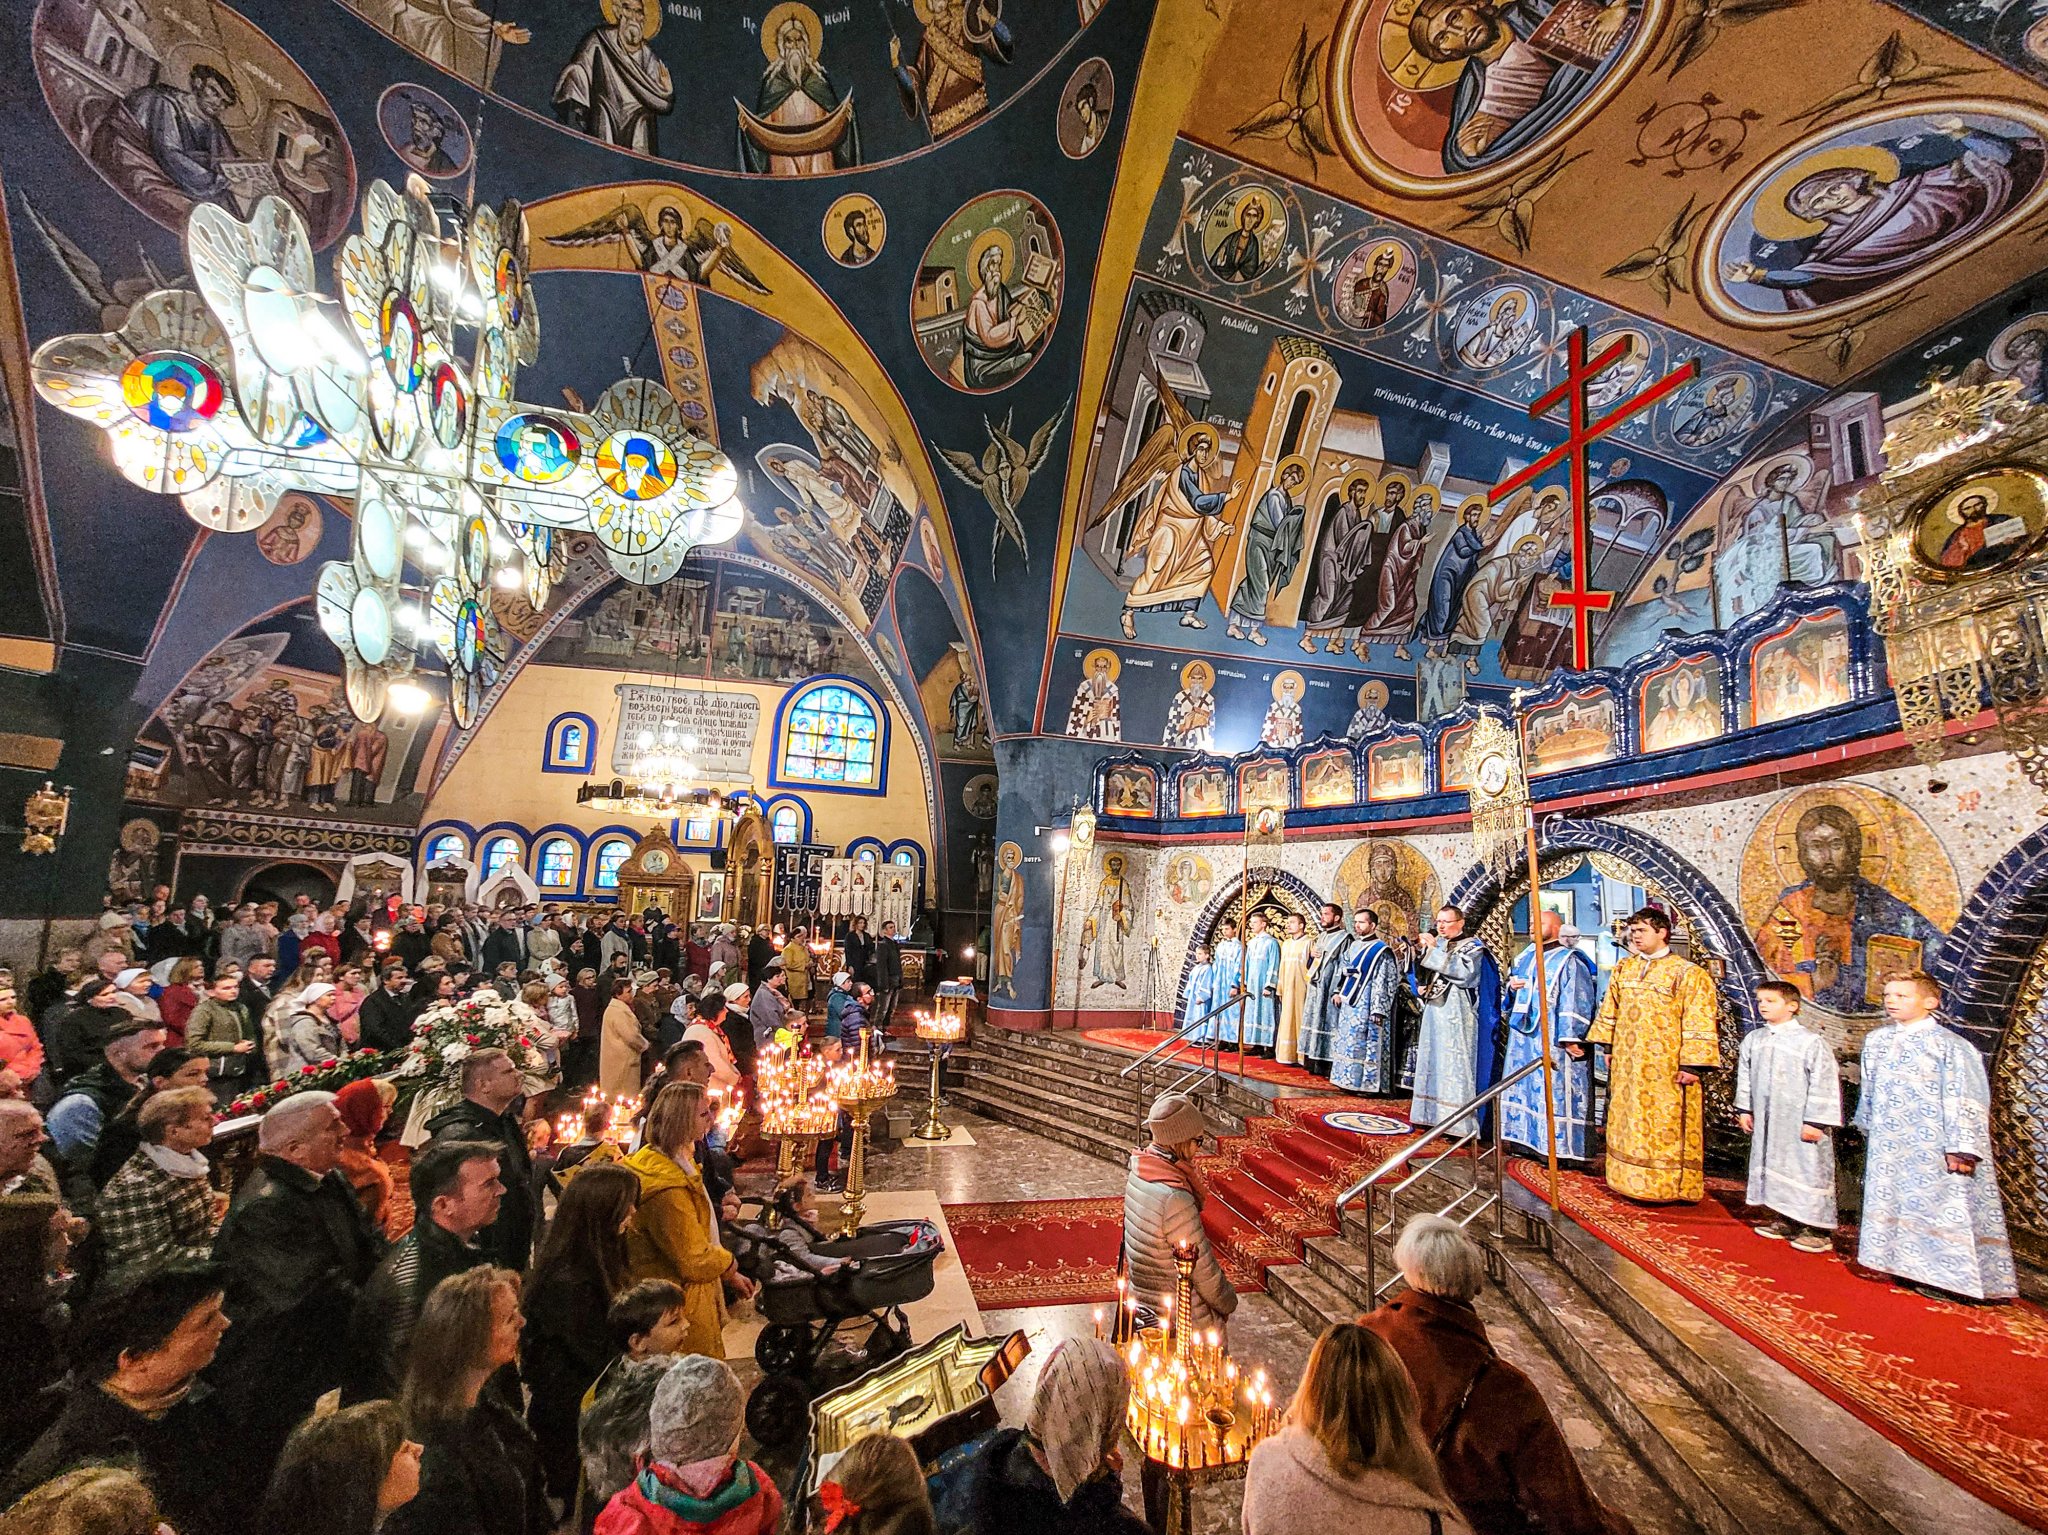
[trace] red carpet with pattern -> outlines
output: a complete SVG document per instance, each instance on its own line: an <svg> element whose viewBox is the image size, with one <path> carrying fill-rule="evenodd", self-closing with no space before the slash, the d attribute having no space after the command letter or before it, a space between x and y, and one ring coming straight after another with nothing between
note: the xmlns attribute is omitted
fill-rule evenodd
<svg viewBox="0 0 2048 1535"><path fill-rule="evenodd" d="M1325 1117L1336 1112L1383 1116L1384 1128L1406 1132L1405 1104L1338 1094L1275 1100L1272 1113L1248 1120L1245 1135L1222 1137L1217 1152L1198 1159L1212 1195L1204 1211L1204 1224L1227 1272L1240 1288L1263 1289L1266 1268L1300 1261L1305 1238L1333 1234L1339 1229L1335 1200L1346 1188L1371 1171L1401 1144L1400 1133L1365 1134L1331 1125Z"/></svg>
<svg viewBox="0 0 2048 1535"><path fill-rule="evenodd" d="M986 1309L1097 1303L1115 1300L1116 1263L1123 1233L1123 1200L1119 1197L957 1204L944 1206L948 1228L978 1305Z"/></svg>
<svg viewBox="0 0 2048 1535"><path fill-rule="evenodd" d="M1853 1237L1837 1236L1838 1256L1799 1253L1783 1242L1762 1238L1741 1218L1743 1187L1728 1180L1710 1180L1709 1198L1696 1206L1639 1207L1613 1196L1598 1179L1567 1172L1560 1195L1565 1212L1908 1452L1982 1498L2037 1529L2048 1530L2048 1313L2029 1303L1984 1308L1922 1298L1843 1260L1854 1252ZM1512 1158L1510 1174L1537 1193L1546 1192L1542 1166Z"/></svg>
<svg viewBox="0 0 2048 1535"><path fill-rule="evenodd" d="M1165 1031L1131 1028L1106 1027L1081 1030L1083 1039L1125 1053L1143 1056L1169 1037ZM1247 1056L1244 1063L1244 1076L1272 1084L1321 1090L1329 1090L1328 1079L1296 1066L1282 1065L1270 1060ZM1203 1052L1191 1045L1176 1046L1172 1054L1177 1058L1195 1062L1205 1058ZM1226 1073L1235 1076L1238 1059L1233 1051L1226 1058Z"/></svg>

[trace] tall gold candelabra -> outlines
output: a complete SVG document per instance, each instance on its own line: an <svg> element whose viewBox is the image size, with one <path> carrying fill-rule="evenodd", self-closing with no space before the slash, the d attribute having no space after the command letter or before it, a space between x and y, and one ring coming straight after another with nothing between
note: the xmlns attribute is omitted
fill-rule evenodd
<svg viewBox="0 0 2048 1535"><path fill-rule="evenodd" d="M864 1211L866 1142L868 1137L868 1120L875 1107L897 1094L893 1062L870 1062L871 1031L863 1030L857 1061L832 1069L829 1079L831 1095L852 1119L852 1143L849 1155L838 1235L844 1239L857 1234Z"/></svg>
<svg viewBox="0 0 2048 1535"><path fill-rule="evenodd" d="M951 1138L954 1130L940 1118L941 1096L942 1046L951 1047L966 1036L970 1009L975 999L972 983L961 981L941 982L935 994L935 1013L918 1012L915 1016L915 1031L918 1038L927 1042L930 1050L929 1097L924 1123L914 1133L920 1140L943 1141Z"/></svg>
<svg viewBox="0 0 2048 1535"><path fill-rule="evenodd" d="M1192 1490L1199 1484L1243 1478L1252 1449L1279 1428L1280 1413L1263 1368L1246 1374L1228 1352L1220 1329L1198 1329L1187 1322L1194 1304L1195 1248L1175 1248L1176 1292L1160 1325L1135 1331L1124 1349L1132 1380L1126 1426L1139 1451L1158 1469L1166 1488L1167 1535L1192 1535ZM1096 1312L1095 1335L1103 1337L1103 1317Z"/></svg>
<svg viewBox="0 0 2048 1535"><path fill-rule="evenodd" d="M786 1051L779 1045L770 1045L761 1052L757 1064L757 1095L762 1115L762 1133L779 1141L777 1179L781 1184L798 1172L820 1139L836 1134L840 1106L831 1094L828 1064L811 1054Z"/></svg>

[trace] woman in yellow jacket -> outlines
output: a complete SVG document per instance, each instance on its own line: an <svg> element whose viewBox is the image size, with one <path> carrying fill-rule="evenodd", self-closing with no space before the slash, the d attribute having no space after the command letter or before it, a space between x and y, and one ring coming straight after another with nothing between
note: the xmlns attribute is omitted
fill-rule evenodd
<svg viewBox="0 0 2048 1535"><path fill-rule="evenodd" d="M812 955L807 941L809 931L798 927L791 934L780 955L784 963L788 998L796 1006L799 1013L806 1012L811 994Z"/></svg>
<svg viewBox="0 0 2048 1535"><path fill-rule="evenodd" d="M734 1268L734 1255L717 1243L715 1215L695 1160L695 1148L712 1127L713 1115L699 1083L674 1083L660 1090L646 1118L645 1145L623 1163L640 1178L640 1200L627 1229L629 1280L665 1279L682 1286L689 1334L676 1351L723 1359L724 1287L729 1281L740 1296L751 1296L756 1286Z"/></svg>

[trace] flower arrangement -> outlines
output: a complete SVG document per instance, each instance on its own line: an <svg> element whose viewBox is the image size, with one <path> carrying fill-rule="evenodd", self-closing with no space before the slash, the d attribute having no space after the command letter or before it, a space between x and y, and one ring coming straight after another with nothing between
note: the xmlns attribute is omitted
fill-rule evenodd
<svg viewBox="0 0 2048 1535"><path fill-rule="evenodd" d="M553 1036L552 1026L521 1000L505 1001L496 991L488 989L458 1001L437 1003L425 1010L413 1024L413 1037L397 1074L401 1078L427 1077L449 1085L459 1082L462 1062L478 1050L504 1049L527 1080L536 1087L548 1079L552 1071L541 1042Z"/></svg>
<svg viewBox="0 0 2048 1535"><path fill-rule="evenodd" d="M215 1123L261 1114L285 1098L299 1092L313 1090L332 1092L354 1081L377 1074L393 1065L399 1059L395 1054L366 1049L346 1052L317 1065L304 1065L290 1075L241 1095L216 1112Z"/></svg>

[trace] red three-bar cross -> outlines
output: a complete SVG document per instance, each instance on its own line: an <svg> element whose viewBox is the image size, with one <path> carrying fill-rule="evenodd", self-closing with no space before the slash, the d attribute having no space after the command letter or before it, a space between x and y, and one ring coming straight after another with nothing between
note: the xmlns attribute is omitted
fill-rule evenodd
<svg viewBox="0 0 2048 1535"><path fill-rule="evenodd" d="M1699 361L1693 359L1591 421L1587 392L1592 381L1627 351L1627 336L1618 336L1588 362L1586 329L1580 326L1568 338L1568 370L1563 380L1527 407L1531 419L1540 419L1561 402L1569 401L1569 429L1565 441L1493 488L1487 500L1493 506L1569 459L1573 557L1571 586L1548 596L1549 605L1573 609L1574 666L1582 671L1591 665L1590 615L1613 605L1614 593L1590 589L1590 516L1586 449L1628 418L1655 405L1699 376Z"/></svg>

